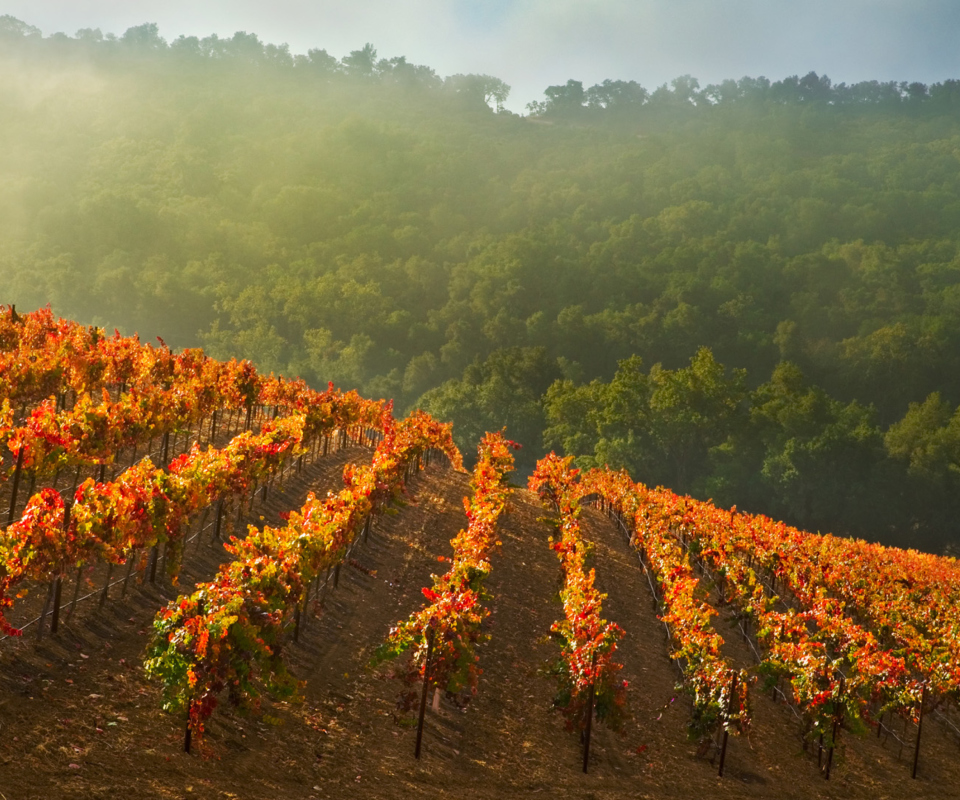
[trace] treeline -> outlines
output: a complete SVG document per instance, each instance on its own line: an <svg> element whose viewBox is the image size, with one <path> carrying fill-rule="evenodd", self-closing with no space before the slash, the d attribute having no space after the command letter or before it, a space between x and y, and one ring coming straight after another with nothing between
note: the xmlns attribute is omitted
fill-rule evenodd
<svg viewBox="0 0 960 800"><path fill-rule="evenodd" d="M108 59L164 55L183 61L224 62L229 65L249 64L308 73L317 76L388 80L433 89L440 89L493 106L501 113L511 88L501 80L487 75L457 75L441 79L431 67L409 63L405 57L378 58L377 50L370 43L338 60L324 49L312 48L305 54L292 54L287 44L277 45L261 41L256 34L239 31L229 38L182 35L169 42L162 37L155 22L129 28L120 36L97 29L79 29L73 37L60 32L44 38L39 29L7 14L0 17L0 41L23 52L48 56ZM566 115L587 110L634 111L644 106L652 108L701 108L738 103L797 105L812 104L862 108L869 105L915 110L928 106L935 108L960 103L960 80L950 79L932 84L903 81L867 81L833 84L829 77L812 71L802 77L794 75L775 82L763 76L727 80L701 88L698 79L686 74L651 91L634 81L608 79L586 88L577 79L545 88L545 100L528 103L527 110L536 115Z"/></svg>
<svg viewBox="0 0 960 800"><path fill-rule="evenodd" d="M480 433L505 426L521 442L520 469L551 446L635 469L635 477L816 528L938 549L960 538L954 500L960 465L954 418L960 392L960 107L945 101L951 81L921 90L898 84L876 102L784 101L782 87L814 80L737 82L744 100L718 101L686 77L615 114L613 95L644 95L635 84L612 82L588 89L568 111L555 91L534 116L494 113L507 87L488 76L441 77L366 47L337 61L317 50L300 57L248 34L164 42L150 24L113 38L93 32L48 36L3 16L0 32L0 299L27 310L50 302L58 314L183 346L203 345L214 357L249 356L264 370L298 375L321 388L329 381L455 421L462 448L472 450ZM703 361L706 345L725 387L721 405L694 412L690 395L658 383ZM686 398L666 424L669 392Z"/></svg>
<svg viewBox="0 0 960 800"><path fill-rule="evenodd" d="M320 80L355 79L399 84L409 88L440 90L475 106L492 104L501 111L511 88L502 81L487 75L454 75L442 80L431 67L409 63L405 57L378 58L377 50L369 43L339 60L322 49L311 49L305 54L292 54L287 44L276 45L261 41L256 34L239 31L229 38L221 38L216 33L204 38L182 35L169 43L160 35L157 23L147 23L132 27L119 36L96 29L81 29L72 37L60 32L44 38L39 29L9 15L1 15L0 20L0 41L12 54L62 61L90 60L107 67L144 59L167 58L169 65L196 66L218 64L228 69L257 68L293 72Z"/></svg>
<svg viewBox="0 0 960 800"><path fill-rule="evenodd" d="M960 80L950 79L932 84L902 81L864 81L849 85L845 83L833 84L828 76L811 71L802 77L794 75L774 82L765 77L730 79L701 88L698 80L690 75L681 76L651 92L635 81L607 80L587 88L579 81L572 79L565 84L550 86L545 90L546 101L533 101L527 107L531 113L539 115L568 115L589 110L635 111L640 108L708 108L733 104L814 105L859 109L875 105L888 112L894 109L916 111L926 108L936 109L960 103Z"/></svg>

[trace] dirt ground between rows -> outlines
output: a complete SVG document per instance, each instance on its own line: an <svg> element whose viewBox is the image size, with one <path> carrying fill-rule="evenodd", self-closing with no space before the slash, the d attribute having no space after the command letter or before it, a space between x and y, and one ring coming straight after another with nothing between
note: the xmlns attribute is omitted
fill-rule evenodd
<svg viewBox="0 0 960 800"><path fill-rule="evenodd" d="M559 563L547 544L549 515L527 491L517 491L499 532L502 543L486 586L490 594L489 640L478 649L483 670L476 698L462 710L443 699L438 711L428 710L421 761L413 760L415 729L401 722L396 706L399 684L366 666L392 625L420 606L431 574L446 569L437 558L451 554L449 541L465 523L461 498L469 491L468 476L435 466L412 481L408 506L382 518L342 572L338 588L316 603L299 641L286 647L292 670L304 682L299 702L265 703L248 713L220 706L198 753L183 754L181 722L159 711L158 688L143 676L142 655L156 609L177 594L173 587L144 585L101 610L85 609L54 638L0 642L0 799L13 800L40 798L319 798L516 797L532 795L566 798L939 798L960 797L957 741L937 723L925 728L920 777L910 780L910 755L869 735L844 731L842 750L829 783L818 772L815 753L804 753L794 712L758 690L753 693L755 726L749 739L730 739L725 778L718 779L714 750L700 756L685 732L691 704L676 688L678 677L640 565L612 522L593 510L584 511L583 530L593 544L597 583L608 595L603 612L626 630L619 653L628 682L631 717L622 736L596 726L588 775L581 772L581 745L551 707L554 685L540 670L558 649L547 633L559 615ZM283 509L298 506L308 490L335 488L345 458L368 458L368 451L354 448L316 463L258 512L271 523ZM182 589L211 576L226 554L211 543L199 547L183 573ZM753 655L724 613L715 621L731 657L744 666L753 665Z"/></svg>

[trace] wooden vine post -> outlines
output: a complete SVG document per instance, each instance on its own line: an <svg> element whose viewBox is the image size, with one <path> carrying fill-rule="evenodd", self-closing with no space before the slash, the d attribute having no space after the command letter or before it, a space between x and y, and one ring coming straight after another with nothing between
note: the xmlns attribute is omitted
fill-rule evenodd
<svg viewBox="0 0 960 800"><path fill-rule="evenodd" d="M424 723L427 695L429 683L431 662L433 650L435 631L431 621L426 633L427 645L427 649L424 667L424 675L419 709L419 713L415 751L415 759L419 760L421 754L422 736Z"/></svg>
<svg viewBox="0 0 960 800"><path fill-rule="evenodd" d="M927 691L927 684L925 681L922 686L918 723L918 730L916 738L915 749L912 771L912 779L916 779L918 767L922 727L924 712L924 708Z"/></svg>
<svg viewBox="0 0 960 800"><path fill-rule="evenodd" d="M74 592L70 606L67 615L67 623L71 620L77 605L82 584L83 567L82 565L77 568L76 578L74 586Z"/></svg>
<svg viewBox="0 0 960 800"><path fill-rule="evenodd" d="M729 721L732 717L735 709L735 705L737 697L738 680L739 676L738 673L734 672L731 680L730 695L724 727L721 747L718 776L722 778L724 773L725 761L729 735Z"/></svg>
<svg viewBox="0 0 960 800"><path fill-rule="evenodd" d="M832 729L832 736L825 769L825 777L828 781L830 777L832 764L839 728L842 723L842 703L845 687L845 680L842 675L840 678L838 695L837 696Z"/></svg>
<svg viewBox="0 0 960 800"><path fill-rule="evenodd" d="M51 621L51 634L57 633L59 624L59 614L61 601L62 587L62 575L58 575L54 582L53 603ZM65 535L69 528L72 507L69 502L64 504L63 530Z"/></svg>
<svg viewBox="0 0 960 800"><path fill-rule="evenodd" d="M214 541L221 541L221 531L223 512L224 500L222 497L218 502L216 519L214 529Z"/></svg>
<svg viewBox="0 0 960 800"><path fill-rule="evenodd" d="M50 631L52 635L58 633L59 619L59 615L62 592L62 576L58 575L53 582L53 603L51 611L51 622Z"/></svg>
<svg viewBox="0 0 960 800"><path fill-rule="evenodd" d="M591 661L591 682L588 695L584 735L583 763L582 768L585 775L588 771L588 767L593 715L594 711L596 672L596 663L597 655L595 649Z"/></svg>
<svg viewBox="0 0 960 800"><path fill-rule="evenodd" d="M123 582L123 586L121 594L121 598L125 598L127 591L129 582L137 555L139 551L131 551L127 561L127 571Z"/></svg>
<svg viewBox="0 0 960 800"><path fill-rule="evenodd" d="M159 556L159 545L155 543L151 549L151 553L149 565L149 582L152 584L156 582L156 575Z"/></svg>
<svg viewBox="0 0 960 800"><path fill-rule="evenodd" d="M106 576L99 600L98 607L102 608L108 598L108 594L110 586L110 582L114 566L113 561L107 561L107 571Z"/></svg>

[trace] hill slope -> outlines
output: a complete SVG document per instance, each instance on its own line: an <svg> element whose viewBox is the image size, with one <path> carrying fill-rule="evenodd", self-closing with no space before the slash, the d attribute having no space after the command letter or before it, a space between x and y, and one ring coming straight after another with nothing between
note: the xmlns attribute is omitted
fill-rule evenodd
<svg viewBox="0 0 960 800"><path fill-rule="evenodd" d="M584 514L584 531L594 543L598 586L609 594L603 610L627 632L620 649L633 714L623 737L596 728L589 774L580 773L580 743L550 708L554 685L538 670L558 649L545 635L561 611L557 602L558 562L546 544L550 528L538 519L546 514L531 494L518 490L500 532L503 545L487 583L491 596L490 641L480 649L482 675L478 695L464 711L443 701L438 712L428 710L422 761L413 761L414 729L396 723L397 684L363 668L391 625L420 605L420 591L464 521L460 498L469 492L466 475L433 468L414 481L410 491L415 502L382 522L359 549L298 643L289 645L292 669L304 682L302 703L270 705L246 716L222 706L213 717L201 755L182 754L180 725L158 710L158 689L145 681L140 664L147 628L162 600L160 590L136 592L98 614L87 610L55 640L25 641L14 651L3 642L0 785L6 798L108 798L121 794L169 798L343 797L348 791L378 798L455 796L496 797L538 793L567 797L943 797L960 781L954 757L955 741L934 721L926 728L920 778L911 782L908 747L899 763L895 746L844 731L842 755L829 784L819 776L815 757L802 753L798 726L791 710L754 691L754 731L750 740L731 740L725 778L718 781L715 766L686 737L689 702L675 691L676 676L640 565L612 524L592 510ZM750 666L751 653L726 620L716 622L732 657ZM329 460L311 478L316 489L334 486L341 461ZM212 550L183 576L184 585L211 572L217 560Z"/></svg>

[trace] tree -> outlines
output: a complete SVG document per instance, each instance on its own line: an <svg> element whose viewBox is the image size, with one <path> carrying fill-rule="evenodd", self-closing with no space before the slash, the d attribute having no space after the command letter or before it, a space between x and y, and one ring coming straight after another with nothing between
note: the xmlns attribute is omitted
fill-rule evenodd
<svg viewBox="0 0 960 800"><path fill-rule="evenodd" d="M413 64L407 61L406 57L399 56L389 59L382 59L376 64L375 73L383 79L388 77L396 84L408 87L418 88L433 88L443 84L433 69L426 66Z"/></svg>
<svg viewBox="0 0 960 800"><path fill-rule="evenodd" d="M950 404L944 401L938 393L932 393L921 403L910 403L908 410L902 419L890 427L885 435L886 449L891 456L908 464L911 474L940 482L944 481L951 471L960 475L960 417L952 413Z"/></svg>
<svg viewBox="0 0 960 800"><path fill-rule="evenodd" d="M585 387L577 387L568 381L555 384L547 394L545 408L550 425L545 432L546 444L581 447L592 442L594 453L583 464L629 469L636 479L655 484L664 484L679 492L690 492L707 477L710 451L725 442L740 425L743 415L745 372L737 369L730 373L716 361L710 349L704 347L699 350L685 369L669 370L656 363L645 375L639 356L620 361L616 374L609 384L594 382Z"/></svg>
<svg viewBox="0 0 960 800"><path fill-rule="evenodd" d="M649 94L646 89L634 81L626 81L605 79L601 84L597 84L589 88L586 92L585 97L587 104L590 108L619 109L630 107L639 107L647 101Z"/></svg>
<svg viewBox="0 0 960 800"><path fill-rule="evenodd" d="M0 15L0 39L5 39L12 40L29 38L33 39L42 37L42 33L40 29L34 26L28 24L8 14Z"/></svg>
<svg viewBox="0 0 960 800"><path fill-rule="evenodd" d="M873 410L854 401L846 404L831 398L820 388L807 385L802 372L793 364L785 361L776 367L770 381L753 392L750 420L754 439L763 446L760 476L774 504L770 511L809 529L865 533L884 515L877 513L877 498L873 493L876 466L882 462L882 435L875 422Z"/></svg>
<svg viewBox="0 0 960 800"><path fill-rule="evenodd" d="M512 347L495 351L482 362L478 360L465 370L462 378L449 381L423 395L416 404L438 419L454 422L454 434L462 450L469 453L483 433L506 427L511 438L527 447L528 461L534 462L544 422L542 397L559 374L556 362L548 358L545 347Z"/></svg>
<svg viewBox="0 0 960 800"><path fill-rule="evenodd" d="M829 103L833 98L831 80L826 75L818 76L816 72L812 71L798 81L799 97L800 102L811 103Z"/></svg>
<svg viewBox="0 0 960 800"><path fill-rule="evenodd" d="M596 380L584 385L576 385L573 380L563 379L552 384L544 397L543 403L547 425L543 432L544 447L576 455L581 466L602 466L605 462L599 454L603 432L602 416L605 410L605 385Z"/></svg>
<svg viewBox="0 0 960 800"><path fill-rule="evenodd" d="M256 34L249 34L244 31L237 31L224 45L223 54L228 57L243 61L254 63L262 61L264 57L264 45Z"/></svg>
<svg viewBox="0 0 960 800"><path fill-rule="evenodd" d="M98 28L93 29L87 28L77 30L74 37L77 40L92 45L100 44L104 39L102 31ZM192 37L193 38L196 42L196 37ZM182 35L180 39L184 38Z"/></svg>
<svg viewBox="0 0 960 800"><path fill-rule="evenodd" d="M745 95L744 88L736 81L729 79L719 84L710 84L704 88L702 95L706 100L713 104L718 104L735 102L742 99Z"/></svg>
<svg viewBox="0 0 960 800"><path fill-rule="evenodd" d="M144 23L144 24L127 29L121 37L120 42L124 45L144 52L164 50L167 46L166 42L159 34L159 29L157 23Z"/></svg>
<svg viewBox="0 0 960 800"><path fill-rule="evenodd" d="M334 74L341 69L340 64L335 57L331 55L324 49L311 49L306 52L310 69L316 72L324 74Z"/></svg>
<svg viewBox="0 0 960 800"><path fill-rule="evenodd" d="M586 100L586 94L582 82L571 79L564 85L548 86L544 93L547 97L547 112L568 112L582 108Z"/></svg>
<svg viewBox="0 0 960 800"><path fill-rule="evenodd" d="M177 56L190 59L197 59L205 57L199 38L195 36L186 37L182 35L170 43L170 50Z"/></svg>
<svg viewBox="0 0 960 800"><path fill-rule="evenodd" d="M457 74L447 78L444 83L445 88L456 96L463 99L466 105L473 107L479 107L481 103L485 106L494 108L498 113L502 112L511 88L508 84L497 78L491 76L478 74Z"/></svg>
<svg viewBox="0 0 960 800"><path fill-rule="evenodd" d="M349 75L362 78L370 78L374 76L377 62L377 49L370 43L366 43L362 49L352 51L346 56L341 61L345 71Z"/></svg>
<svg viewBox="0 0 960 800"><path fill-rule="evenodd" d="M952 105L960 103L960 80L956 79L949 79L929 86L929 92L930 98L939 105L946 106Z"/></svg>
<svg viewBox="0 0 960 800"><path fill-rule="evenodd" d="M932 393L921 403L911 403L904 417L888 429L884 438L887 453L893 461L905 469L900 481L900 500L908 517L907 524L914 530L913 545L939 550L947 542L960 540L960 413L960 409L951 412L951 405L942 399L939 393Z"/></svg>
<svg viewBox="0 0 960 800"><path fill-rule="evenodd" d="M728 376L725 367L716 361L710 348L702 347L690 361L689 367L673 371L654 365L649 374L650 392L650 435L657 449L670 485L678 492L691 491L697 480L704 476L709 450L725 442L736 427L745 397L745 370L735 370Z"/></svg>
<svg viewBox="0 0 960 800"><path fill-rule="evenodd" d="M671 81L673 92L674 100L679 103L686 105L696 105L699 98L699 80L689 75L684 75L676 78Z"/></svg>

